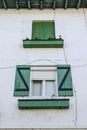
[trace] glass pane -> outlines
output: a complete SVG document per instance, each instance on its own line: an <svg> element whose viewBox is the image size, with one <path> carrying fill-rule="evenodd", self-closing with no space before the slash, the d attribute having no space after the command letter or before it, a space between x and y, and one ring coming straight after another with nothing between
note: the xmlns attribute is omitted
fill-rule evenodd
<svg viewBox="0 0 87 130"><path fill-rule="evenodd" d="M54 96L55 95L54 86L54 81L46 81L46 96Z"/></svg>
<svg viewBox="0 0 87 130"><path fill-rule="evenodd" d="M32 96L41 96L42 94L42 81L33 81L32 94Z"/></svg>

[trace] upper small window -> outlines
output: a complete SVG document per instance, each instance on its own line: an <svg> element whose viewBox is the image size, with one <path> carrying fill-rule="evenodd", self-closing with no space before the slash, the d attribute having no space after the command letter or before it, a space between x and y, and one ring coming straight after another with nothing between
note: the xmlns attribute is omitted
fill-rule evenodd
<svg viewBox="0 0 87 130"><path fill-rule="evenodd" d="M55 28L54 21L33 21L32 26L32 39L41 39L46 40L44 39L48 40L47 39L55 38Z"/></svg>
<svg viewBox="0 0 87 130"><path fill-rule="evenodd" d="M31 39L27 38L23 40L23 47L26 48L63 48L64 41L61 36L60 34L58 38L55 37L55 25L54 21L33 21L32 24L32 35Z"/></svg>

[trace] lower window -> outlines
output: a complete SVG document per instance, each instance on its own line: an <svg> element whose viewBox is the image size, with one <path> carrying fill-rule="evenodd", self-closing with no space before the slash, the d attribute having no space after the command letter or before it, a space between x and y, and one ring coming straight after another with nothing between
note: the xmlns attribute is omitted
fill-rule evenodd
<svg viewBox="0 0 87 130"><path fill-rule="evenodd" d="M50 96L48 97L55 96L65 96L63 97L68 96L73 96L73 89L72 82L71 69L70 65L64 64L66 65L58 65L55 67L31 67L28 65L20 65L16 66L16 71L14 92L14 96L31 96L29 97L34 96Z"/></svg>

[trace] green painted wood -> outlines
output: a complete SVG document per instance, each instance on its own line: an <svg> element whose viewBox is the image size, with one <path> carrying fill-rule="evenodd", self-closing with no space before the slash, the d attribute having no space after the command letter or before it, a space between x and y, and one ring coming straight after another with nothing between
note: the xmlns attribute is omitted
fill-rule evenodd
<svg viewBox="0 0 87 130"><path fill-rule="evenodd" d="M23 40L23 47L26 48L63 48L64 42L64 40Z"/></svg>
<svg viewBox="0 0 87 130"><path fill-rule="evenodd" d="M16 68L16 72L15 81L14 92L14 96L29 96L29 92L30 80L30 66L26 65L17 65Z"/></svg>
<svg viewBox="0 0 87 130"><path fill-rule="evenodd" d="M19 99L18 102L18 108L21 109L68 109L69 107L69 99L43 99L45 100L41 99L43 100L39 99L34 100L32 99L21 99L23 100Z"/></svg>
<svg viewBox="0 0 87 130"><path fill-rule="evenodd" d="M55 26L53 21L36 21L32 23L32 39L38 38L39 39L48 39L50 37L51 38L55 38Z"/></svg>
<svg viewBox="0 0 87 130"><path fill-rule="evenodd" d="M73 88L72 88L72 76L71 76L71 68L70 65L59 65L57 66L57 78L58 78L58 94L59 96L73 96ZM67 76L65 77L65 75ZM64 77L66 78L64 79ZM67 74L67 75L66 75Z"/></svg>

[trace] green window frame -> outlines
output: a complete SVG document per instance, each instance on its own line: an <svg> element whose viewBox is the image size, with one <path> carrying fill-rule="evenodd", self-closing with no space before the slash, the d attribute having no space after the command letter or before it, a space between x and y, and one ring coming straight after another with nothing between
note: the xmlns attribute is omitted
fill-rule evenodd
<svg viewBox="0 0 87 130"><path fill-rule="evenodd" d="M39 39L46 40L51 38L54 39L55 37L55 25L54 21L33 21L32 26L32 39Z"/></svg>
<svg viewBox="0 0 87 130"><path fill-rule="evenodd" d="M15 81L14 92L14 96L29 96L29 92L30 82L30 66L26 65L17 65L16 68L16 72Z"/></svg>

